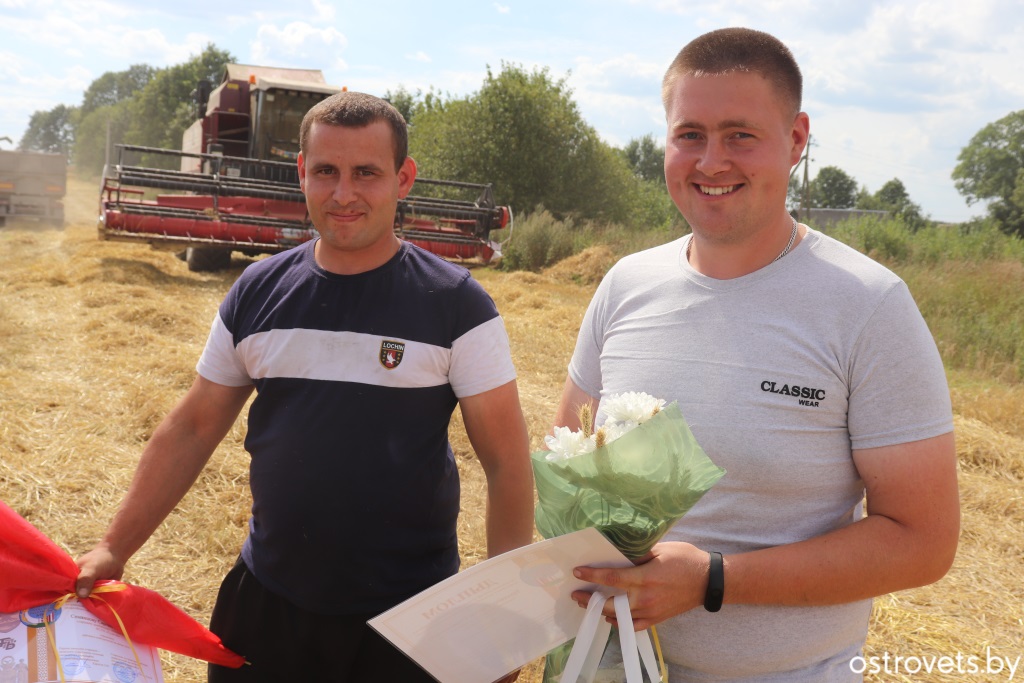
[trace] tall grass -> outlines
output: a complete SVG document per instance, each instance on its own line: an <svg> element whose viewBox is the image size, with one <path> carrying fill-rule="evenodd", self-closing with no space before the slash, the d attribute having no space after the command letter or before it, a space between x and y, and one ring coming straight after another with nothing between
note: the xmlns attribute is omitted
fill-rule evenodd
<svg viewBox="0 0 1024 683"><path fill-rule="evenodd" d="M867 217L843 222L825 231L831 236L882 262L893 264L939 265L950 262L987 262L998 260L1024 262L1024 240L1005 235L990 220L951 225L936 225L915 230L897 218Z"/></svg>
<svg viewBox="0 0 1024 683"><path fill-rule="evenodd" d="M538 272L566 258L593 246L602 245L610 247L619 257L667 242L684 234L687 230L679 225L664 225L648 230L637 230L618 224L576 219L572 217L559 220L541 206L535 211L517 220L510 234L508 230L492 233L492 239L499 241L507 240L503 248L502 268L506 270Z"/></svg>
<svg viewBox="0 0 1024 683"><path fill-rule="evenodd" d="M1004 234L989 221L981 221L958 225L939 225L913 231L897 219L866 218L842 223L827 232L833 236L888 266L906 282L931 330L948 368L981 372L990 377L1013 383L1024 383L1024 240Z"/></svg>
<svg viewBox="0 0 1024 683"><path fill-rule="evenodd" d="M828 234L886 265L906 281L932 331L948 369L979 371L991 377L1015 384L1024 383L1024 240L1004 234L988 220L956 225L934 225L916 229L897 218L869 218L846 221L825 230ZM528 270L537 272L591 246L604 245L620 256L675 239L688 230L684 226L638 231L615 225L557 220L542 209L522 219L506 247L503 267L510 270Z"/></svg>

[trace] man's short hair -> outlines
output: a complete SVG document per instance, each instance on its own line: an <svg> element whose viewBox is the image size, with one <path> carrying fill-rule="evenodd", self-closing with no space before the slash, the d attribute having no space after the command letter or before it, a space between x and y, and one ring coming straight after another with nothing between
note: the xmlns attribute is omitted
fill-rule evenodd
<svg viewBox="0 0 1024 683"><path fill-rule="evenodd" d="M798 65L791 51L778 39L767 33L745 28L727 28L706 33L687 44L678 54L668 69L663 79L662 94L663 103L668 112L672 90L675 82L680 76L714 76L737 72L757 73L769 81L784 103L791 106L794 115L800 111L802 100L802 76Z"/></svg>
<svg viewBox="0 0 1024 683"><path fill-rule="evenodd" d="M314 123L336 126L353 127L364 127L382 120L389 125L392 131L396 172L400 169L408 154L408 135L406 121L399 111L387 101L365 93L344 91L330 96L315 105L306 113L301 124L299 141L301 150L305 155L308 138Z"/></svg>

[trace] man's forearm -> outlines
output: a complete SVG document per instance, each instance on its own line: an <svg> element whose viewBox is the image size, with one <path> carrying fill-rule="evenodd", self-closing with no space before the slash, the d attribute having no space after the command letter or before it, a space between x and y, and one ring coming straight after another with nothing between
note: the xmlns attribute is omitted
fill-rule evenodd
<svg viewBox="0 0 1024 683"><path fill-rule="evenodd" d="M191 487L221 440L230 428L251 392L251 387L223 387L199 377L181 402L173 408L157 428L144 449L139 464L127 493L100 543L123 563L140 548Z"/></svg>
<svg viewBox="0 0 1024 683"><path fill-rule="evenodd" d="M145 448L127 494L120 505L101 542L118 559L125 562L140 548L184 496L195 481L216 445L211 448L196 444L194 438L168 429L158 429Z"/></svg>
<svg viewBox="0 0 1024 683"><path fill-rule="evenodd" d="M795 606L838 604L869 598L934 582L944 575L952 561L955 544L931 542L888 518L877 515L868 517L842 529L802 542L725 557L725 603L790 605Z"/></svg>
<svg viewBox="0 0 1024 683"><path fill-rule="evenodd" d="M486 524L488 557L492 557L507 551L531 543L533 539L533 482L532 471L528 463L525 468L521 466L509 467L510 472L499 471L488 475L487 519Z"/></svg>
<svg viewBox="0 0 1024 683"><path fill-rule="evenodd" d="M931 583L944 576L954 559L959 533L959 501L956 474L956 452L952 433L917 442L855 452L854 457L867 489L868 516L844 528L799 543L726 557L726 579L733 587L726 589L726 602L765 603L796 605L844 603Z"/></svg>
<svg viewBox="0 0 1024 683"><path fill-rule="evenodd" d="M532 466L529 455L529 438L519 402L517 387L514 380L502 386L474 396L461 398L460 403L467 434L480 462L487 480L487 519L486 524L488 553L490 557L531 542L533 530L533 481Z"/></svg>

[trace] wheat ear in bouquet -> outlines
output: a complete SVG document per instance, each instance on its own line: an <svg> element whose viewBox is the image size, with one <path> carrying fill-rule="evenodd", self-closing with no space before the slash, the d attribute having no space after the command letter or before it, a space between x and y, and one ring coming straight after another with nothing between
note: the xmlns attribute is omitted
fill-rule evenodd
<svg viewBox="0 0 1024 683"><path fill-rule="evenodd" d="M554 434L545 439L548 449L531 454L539 499L535 515L537 528L546 539L590 527L598 528L627 558L635 561L645 556L673 525L726 473L709 459L693 435L675 402L666 406L664 401L636 391L604 397L600 410L607 418L602 426L594 431L588 405L580 413L581 429L575 432L565 427L555 427ZM545 668L544 683L557 681L572 645L571 641L548 654Z"/></svg>

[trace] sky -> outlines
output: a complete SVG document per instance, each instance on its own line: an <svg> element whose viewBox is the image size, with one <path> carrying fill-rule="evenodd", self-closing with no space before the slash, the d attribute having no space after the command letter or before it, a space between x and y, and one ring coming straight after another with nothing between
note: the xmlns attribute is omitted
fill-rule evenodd
<svg viewBox="0 0 1024 683"><path fill-rule="evenodd" d="M135 63L162 67L182 63L211 43L233 54L239 63L322 70L328 83L378 95L403 87L411 92L434 90L459 98L479 90L489 68L497 73L504 63L547 69L553 78L565 78L582 115L606 142L619 147L648 133L663 141L666 123L660 101L660 80L682 45L708 30L739 25L772 33L790 46L804 74L804 106L811 122L810 177L825 165L839 166L872 193L893 177L901 180L916 203L934 220L957 222L985 214L984 204L967 205L950 178L961 150L982 127L1024 107L1024 0L719 0L713 3L684 0L383 0L356 3L345 0L246 0L143 2L123 0L0 0L0 135L19 141L33 111L80 104L86 87L105 72L123 71Z"/></svg>

